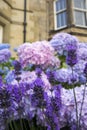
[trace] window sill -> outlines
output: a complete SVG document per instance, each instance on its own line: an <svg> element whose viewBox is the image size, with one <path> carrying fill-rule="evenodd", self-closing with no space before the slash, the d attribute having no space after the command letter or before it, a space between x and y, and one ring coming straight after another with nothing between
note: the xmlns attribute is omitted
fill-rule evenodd
<svg viewBox="0 0 87 130"><path fill-rule="evenodd" d="M75 25L75 27L83 29L87 29L87 26Z"/></svg>
<svg viewBox="0 0 87 130"><path fill-rule="evenodd" d="M66 25L58 28L53 29L56 31L59 30L64 29L68 26Z"/></svg>

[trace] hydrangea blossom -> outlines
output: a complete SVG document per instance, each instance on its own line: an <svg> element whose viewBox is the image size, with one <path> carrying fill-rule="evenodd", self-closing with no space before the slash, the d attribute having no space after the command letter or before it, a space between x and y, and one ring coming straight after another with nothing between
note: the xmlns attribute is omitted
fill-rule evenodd
<svg viewBox="0 0 87 130"><path fill-rule="evenodd" d="M84 60L84 62L87 58L87 48L79 48L78 51L78 55L79 59Z"/></svg>
<svg viewBox="0 0 87 130"><path fill-rule="evenodd" d="M51 41L50 40L50 44L54 47L57 52L58 50L58 54L61 55L66 55L67 45L72 44L76 46L77 46L78 40L76 37L66 33L59 33L55 35L54 35Z"/></svg>
<svg viewBox="0 0 87 130"><path fill-rule="evenodd" d="M6 82L9 84L12 82L13 82L13 81L15 78L14 70L10 71L9 71L5 77Z"/></svg>
<svg viewBox="0 0 87 130"><path fill-rule="evenodd" d="M78 48L77 52L79 60L81 60L85 61L87 58L87 43L78 43Z"/></svg>
<svg viewBox="0 0 87 130"><path fill-rule="evenodd" d="M11 48L10 47L10 45L6 43L0 43L0 50L5 49Z"/></svg>
<svg viewBox="0 0 87 130"><path fill-rule="evenodd" d="M37 75L35 71L29 72L31 71L22 71L21 76L20 74L21 81L20 79L20 83L23 83L32 84L32 83L37 77ZM15 75L14 71L10 71L5 78L7 82L7 83L14 84L18 84L16 80L15 79ZM51 88L51 84L50 84L46 74L43 72L42 71L41 78L45 85L44 86L44 90L47 91Z"/></svg>
<svg viewBox="0 0 87 130"><path fill-rule="evenodd" d="M73 77L72 74L72 70L70 69L63 68L58 70L55 72L55 77L56 81L58 81L60 83L65 83L72 84L72 80L74 77L76 81L74 82L79 82L79 75L75 72L73 72Z"/></svg>
<svg viewBox="0 0 87 130"><path fill-rule="evenodd" d="M87 48L87 43L81 42L79 42L78 45L79 48Z"/></svg>
<svg viewBox="0 0 87 130"><path fill-rule="evenodd" d="M9 49L2 49L0 52L0 63L7 62L11 56L11 53Z"/></svg>
<svg viewBox="0 0 87 130"><path fill-rule="evenodd" d="M83 71L85 67L86 61L80 60L79 60L77 64L73 67L73 70L79 74L79 75L83 74Z"/></svg>
<svg viewBox="0 0 87 130"><path fill-rule="evenodd" d="M37 65L44 65L42 64L49 65L51 61L51 59L52 59L54 54L54 50L51 46L47 41L43 41L39 42L39 41L31 44L29 43L26 43L22 45L18 48L18 54L21 64L24 66L28 65L29 63Z"/></svg>

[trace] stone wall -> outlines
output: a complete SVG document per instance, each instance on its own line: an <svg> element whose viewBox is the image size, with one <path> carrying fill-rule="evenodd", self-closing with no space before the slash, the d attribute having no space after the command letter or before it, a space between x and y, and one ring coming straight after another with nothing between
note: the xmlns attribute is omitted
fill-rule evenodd
<svg viewBox="0 0 87 130"><path fill-rule="evenodd" d="M5 0L7 1L1 0L0 3L0 25L4 26L3 27L4 37L3 38L3 42L8 42L9 44L10 40L10 32L11 18L11 7L9 6L9 2L11 5L11 0Z"/></svg>
<svg viewBox="0 0 87 130"><path fill-rule="evenodd" d="M1 0L0 3L0 25L1 23L4 27L4 37L3 42L7 42L11 44L11 50L19 45L23 43L24 29L24 0L21 0L21 3L20 0ZM33 42L35 41L48 39L48 23L47 16L48 18L47 11L47 4L46 0L25 0L27 1L26 14L26 42Z"/></svg>

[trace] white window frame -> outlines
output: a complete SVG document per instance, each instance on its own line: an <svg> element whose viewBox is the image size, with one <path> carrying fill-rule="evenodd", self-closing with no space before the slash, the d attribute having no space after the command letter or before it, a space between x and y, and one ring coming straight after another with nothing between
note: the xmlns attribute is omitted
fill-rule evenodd
<svg viewBox="0 0 87 130"><path fill-rule="evenodd" d="M87 0L86 1L86 9L85 9L74 7L74 0L73 1L73 10L74 22L75 26L87 28ZM85 19L86 25L84 25L76 24L75 20L76 22L75 15L75 11L81 12L85 13L86 17Z"/></svg>
<svg viewBox="0 0 87 130"><path fill-rule="evenodd" d="M3 27L4 26L0 25L0 43L4 42L3 41Z"/></svg>
<svg viewBox="0 0 87 130"><path fill-rule="evenodd" d="M54 28L55 30L59 30L63 28L67 27L67 24L63 26L57 27L57 14L59 14L63 12L66 12L67 11L67 7L58 11L56 11L56 1L57 1L59 0L55 0L53 6L54 4ZM66 20L67 20L67 19L66 18Z"/></svg>

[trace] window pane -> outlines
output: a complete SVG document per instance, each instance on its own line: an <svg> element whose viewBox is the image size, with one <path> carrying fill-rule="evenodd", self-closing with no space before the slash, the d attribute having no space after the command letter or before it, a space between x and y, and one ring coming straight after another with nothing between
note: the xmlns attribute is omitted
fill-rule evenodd
<svg viewBox="0 0 87 130"><path fill-rule="evenodd" d="M67 23L66 19L67 20L66 12L62 12L62 13L57 14L57 28L60 27L65 26Z"/></svg>
<svg viewBox="0 0 87 130"><path fill-rule="evenodd" d="M75 23L78 25L84 25L85 27L86 23L86 18L85 20L86 16L85 12L75 11Z"/></svg>
<svg viewBox="0 0 87 130"><path fill-rule="evenodd" d="M60 0L56 1L56 11L58 11L66 8L66 0Z"/></svg>
<svg viewBox="0 0 87 130"><path fill-rule="evenodd" d="M74 7L84 9L86 9L86 0L74 0Z"/></svg>
<svg viewBox="0 0 87 130"><path fill-rule="evenodd" d="M3 41L3 28L0 24L0 43L4 42Z"/></svg>
<svg viewBox="0 0 87 130"><path fill-rule="evenodd" d="M61 14L58 14L57 17L57 27L61 27L62 22L61 18Z"/></svg>
<svg viewBox="0 0 87 130"><path fill-rule="evenodd" d="M66 8L66 0L61 0L62 9Z"/></svg>
<svg viewBox="0 0 87 130"><path fill-rule="evenodd" d="M59 11L61 8L61 1L59 0L60 1L56 1L56 11Z"/></svg>

